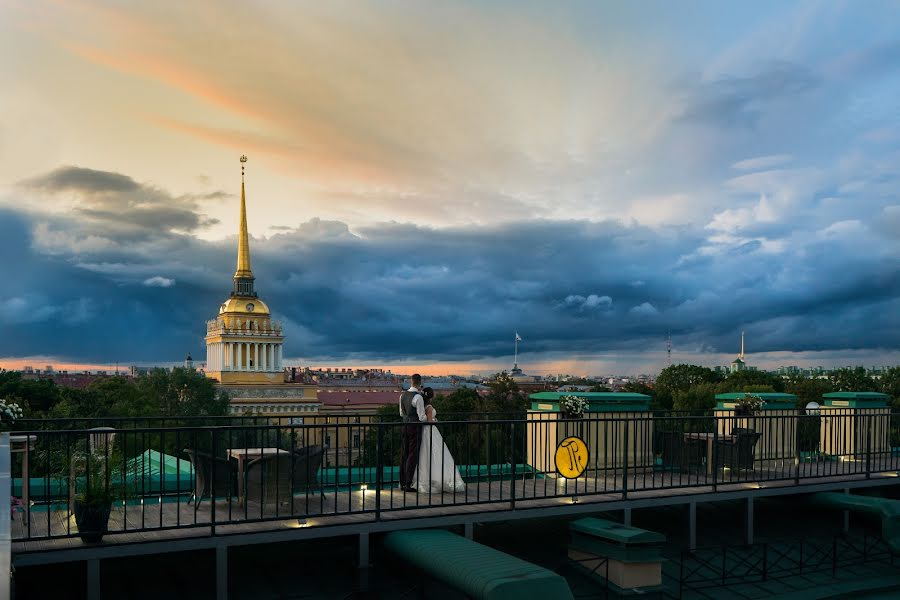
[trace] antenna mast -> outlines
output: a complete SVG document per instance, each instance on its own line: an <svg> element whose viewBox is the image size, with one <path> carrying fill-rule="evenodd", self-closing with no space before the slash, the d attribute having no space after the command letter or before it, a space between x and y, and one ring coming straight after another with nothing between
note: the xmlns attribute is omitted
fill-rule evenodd
<svg viewBox="0 0 900 600"><path fill-rule="evenodd" d="M671 342L671 338L670 333L671 332L667 331L666 342L666 347L668 363L668 366L671 366L671 346L672 348Z"/></svg>

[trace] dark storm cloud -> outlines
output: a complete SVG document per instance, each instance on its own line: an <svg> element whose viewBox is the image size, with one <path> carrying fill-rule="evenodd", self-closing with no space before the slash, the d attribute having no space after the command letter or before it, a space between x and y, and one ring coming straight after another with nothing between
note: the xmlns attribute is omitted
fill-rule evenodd
<svg viewBox="0 0 900 600"><path fill-rule="evenodd" d="M49 173L23 181L23 185L30 188L47 190L52 192L65 191L75 191L89 193L114 192L135 192L141 187L130 177L117 173L72 166L62 166Z"/></svg>
<svg viewBox="0 0 900 600"><path fill-rule="evenodd" d="M706 82L699 82L690 86L691 91L679 115L680 121L704 123L716 126L754 126L762 115L765 109L776 101L796 96L815 89L821 80L807 68L787 62L776 62L767 65L750 76L729 76Z"/></svg>
<svg viewBox="0 0 900 600"><path fill-rule="evenodd" d="M658 349L669 330L680 347L731 350L742 329L754 338L754 351L892 347L900 336L900 276L896 267L896 239L874 251L858 247L847 226L808 236L794 252L768 256L756 241L711 251L703 229L626 226L616 222L536 221L501 226L434 229L390 222L352 232L344 223L314 219L292 230L250 241L258 291L286 324L286 355L326 360L343 358L453 360L506 356L512 331L520 331L532 352L580 353ZM12 282L0 298L6 336L0 342L0 355L47 354L87 361L173 361L189 351L202 356L204 325L230 290L234 265L235 239L210 244L183 233L159 230L136 241L127 228L95 229L81 217L52 220L10 213L0 215L0 251L7 257L4 280Z"/></svg>
<svg viewBox="0 0 900 600"><path fill-rule="evenodd" d="M50 203L62 198L77 215L78 219L65 221L64 229L76 235L90 236L99 230L108 237L122 243L155 238L173 231L190 232L219 223L218 219L210 218L199 212L198 201L218 200L229 196L226 192L218 191L196 195L173 196L166 191L150 185L137 183L131 177L118 173L65 165L49 173L20 182L20 186L25 192L42 194Z"/></svg>

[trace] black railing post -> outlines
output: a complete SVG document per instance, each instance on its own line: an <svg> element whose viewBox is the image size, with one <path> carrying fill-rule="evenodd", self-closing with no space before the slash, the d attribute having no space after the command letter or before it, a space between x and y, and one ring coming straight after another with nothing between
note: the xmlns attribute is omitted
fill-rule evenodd
<svg viewBox="0 0 900 600"><path fill-rule="evenodd" d="M866 479L870 479L871 473L871 460L873 441L873 419L868 415L862 415L869 418L864 419L866 422L867 438L866 467Z"/></svg>
<svg viewBox="0 0 900 600"><path fill-rule="evenodd" d="M211 535L215 537L216 531L216 500L215 496L216 484L216 473L215 462L217 455L217 437L218 429L214 427L212 430L212 448L211 452L213 468L211 469L209 489L210 491L210 503L211 507L210 511L211 531ZM230 489L229 491L229 499L230 497Z"/></svg>
<svg viewBox="0 0 900 600"><path fill-rule="evenodd" d="M381 494L383 482L383 429L384 425L380 423L376 423L376 441L375 458L376 478L375 517L376 521L381 520Z"/></svg>
<svg viewBox="0 0 900 600"><path fill-rule="evenodd" d="M798 414L792 416L794 423L795 451L795 485L799 485L800 481L800 474L802 466L801 438L800 431L800 425L801 421L799 412Z"/></svg>
<svg viewBox="0 0 900 600"><path fill-rule="evenodd" d="M516 446L515 441L515 421L510 421L510 451L511 457L510 461L511 465L511 477L510 506L510 510L515 510L516 492L516 461L515 450Z"/></svg>
<svg viewBox="0 0 900 600"><path fill-rule="evenodd" d="M708 460L712 461L712 465L707 465L707 477L711 470L713 477L712 482L712 488L713 492L717 492L718 474L718 457L719 449L718 438L719 426L718 419L714 417L713 424L712 452L707 452ZM722 416L723 422L730 417ZM709 443L709 439L707 437L707 443Z"/></svg>
<svg viewBox="0 0 900 600"><path fill-rule="evenodd" d="M628 423L626 420L624 423L623 465L623 499L627 499L628 481L628 458L629 436L628 434L629 430Z"/></svg>

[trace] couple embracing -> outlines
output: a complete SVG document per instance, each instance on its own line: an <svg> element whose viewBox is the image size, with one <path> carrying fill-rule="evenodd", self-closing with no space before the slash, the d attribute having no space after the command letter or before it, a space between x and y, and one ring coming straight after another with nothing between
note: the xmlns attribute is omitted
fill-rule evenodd
<svg viewBox="0 0 900 600"><path fill-rule="evenodd" d="M412 377L412 386L400 396L399 406L400 414L404 423L402 430L402 450L400 472L401 489L406 492L436 493L449 492L465 492L465 485L461 476L437 426L437 413L432 404L434 393L430 387L422 388L422 376L415 373Z"/></svg>

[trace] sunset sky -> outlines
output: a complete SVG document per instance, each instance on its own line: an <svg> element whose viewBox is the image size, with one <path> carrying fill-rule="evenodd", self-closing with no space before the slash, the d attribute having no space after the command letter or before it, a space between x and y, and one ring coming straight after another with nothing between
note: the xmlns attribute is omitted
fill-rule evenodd
<svg viewBox="0 0 900 600"><path fill-rule="evenodd" d="M241 154L246 154L248 215L256 289L285 324L287 364L371 365L462 373L510 368L515 331L522 336L519 365L532 374L654 372L666 365L665 338L671 332L674 360L714 365L732 361L745 330L751 366L900 364L900 3L894 2L246 2L0 2L0 276L0 366L172 364L188 353L203 361L205 324L230 291L235 261Z"/></svg>

